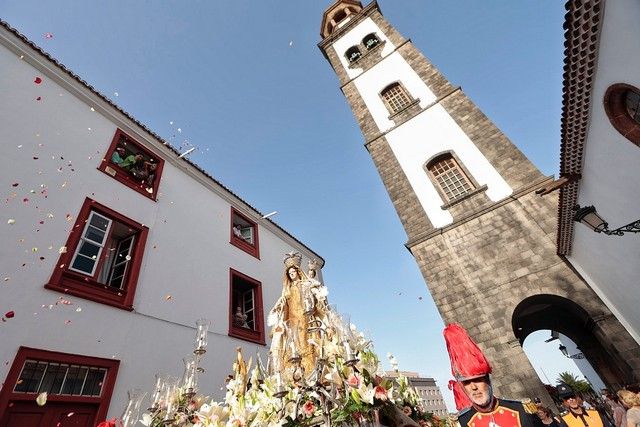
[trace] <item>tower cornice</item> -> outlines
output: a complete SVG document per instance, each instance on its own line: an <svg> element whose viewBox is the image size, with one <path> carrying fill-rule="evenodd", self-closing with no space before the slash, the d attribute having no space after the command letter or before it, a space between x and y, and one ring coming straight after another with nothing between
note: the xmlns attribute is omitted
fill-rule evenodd
<svg viewBox="0 0 640 427"><path fill-rule="evenodd" d="M371 15L375 11L382 13L380 8L376 0L374 0L366 6L345 24L341 27L335 28L333 32L318 43L318 47L322 50L325 57L327 56L325 52L326 47L330 45L347 32L363 20ZM323 17L323 27L325 18L327 17Z"/></svg>

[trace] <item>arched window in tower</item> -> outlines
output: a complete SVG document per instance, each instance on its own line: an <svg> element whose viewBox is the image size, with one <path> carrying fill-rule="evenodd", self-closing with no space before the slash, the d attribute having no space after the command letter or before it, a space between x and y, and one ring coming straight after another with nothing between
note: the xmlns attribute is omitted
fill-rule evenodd
<svg viewBox="0 0 640 427"><path fill-rule="evenodd" d="M428 163L426 167L429 173L442 192L446 197L448 201L452 201L461 197L473 190L473 185L467 177L462 169L451 154L449 153L437 157Z"/></svg>
<svg viewBox="0 0 640 427"><path fill-rule="evenodd" d="M393 114L401 111L411 104L412 100L405 89L401 84L396 82L388 86L382 90L380 94L388 110Z"/></svg>
<svg viewBox="0 0 640 427"><path fill-rule="evenodd" d="M350 63L357 61L362 55L358 46L352 46L346 51L345 55L346 57Z"/></svg>
<svg viewBox="0 0 640 427"><path fill-rule="evenodd" d="M363 41L364 46L369 50L381 43L379 39L375 33L371 33L364 37L362 43Z"/></svg>

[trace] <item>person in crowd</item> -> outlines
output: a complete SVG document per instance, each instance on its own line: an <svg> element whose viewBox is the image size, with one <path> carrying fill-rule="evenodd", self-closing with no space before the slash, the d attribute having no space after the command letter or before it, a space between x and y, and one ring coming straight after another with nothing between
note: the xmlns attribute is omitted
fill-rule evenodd
<svg viewBox="0 0 640 427"><path fill-rule="evenodd" d="M155 178L155 172L157 168L157 163L150 161L146 161L142 155L137 155L135 158L135 163L130 167L129 171L132 176L146 185L152 188Z"/></svg>
<svg viewBox="0 0 640 427"><path fill-rule="evenodd" d="M537 409L536 414L539 418L541 422L544 426L555 427L564 427L560 419L552 413L551 409L545 406L538 405Z"/></svg>
<svg viewBox="0 0 640 427"><path fill-rule="evenodd" d="M451 368L455 381L451 380L448 387L453 388L456 406L459 411L458 418L461 427L534 427L542 425L540 419L531 412L527 411L524 404L520 401L510 400L496 397L493 392L490 376L492 369L488 361L480 349L459 324L449 324L444 331L444 335L451 363Z"/></svg>
<svg viewBox="0 0 640 427"><path fill-rule="evenodd" d="M567 413L561 417L567 427L606 427L605 421L596 409L585 409L583 398L568 385L564 383L557 386L558 397L562 400L563 406L567 409Z"/></svg>
<svg viewBox="0 0 640 427"><path fill-rule="evenodd" d="M114 151L111 157L111 161L117 166L121 166L124 161L125 161L126 155L126 151L124 147L120 145L118 145Z"/></svg>
<svg viewBox="0 0 640 427"><path fill-rule="evenodd" d="M617 394L620 399L621 403L628 408L626 415L626 425L623 425L623 427L640 427L640 394L630 390L620 390Z"/></svg>
<svg viewBox="0 0 640 427"><path fill-rule="evenodd" d="M614 422L614 427L626 427L626 413L627 411L620 401L619 397L616 395L608 392L605 396L606 401L611 408L612 413Z"/></svg>

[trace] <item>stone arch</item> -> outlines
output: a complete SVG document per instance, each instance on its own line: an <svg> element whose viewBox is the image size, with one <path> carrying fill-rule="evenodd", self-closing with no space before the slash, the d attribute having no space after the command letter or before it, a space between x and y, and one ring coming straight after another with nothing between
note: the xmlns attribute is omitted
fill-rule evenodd
<svg viewBox="0 0 640 427"><path fill-rule="evenodd" d="M514 309L511 322L514 335L522 345L528 335L538 330L550 330L557 331L573 340L607 386L615 390L621 387L633 377L633 370L620 354L614 344L616 337L608 336L599 324L603 319L599 316L593 316L584 308L573 300L561 296L549 294L536 294L523 299Z"/></svg>

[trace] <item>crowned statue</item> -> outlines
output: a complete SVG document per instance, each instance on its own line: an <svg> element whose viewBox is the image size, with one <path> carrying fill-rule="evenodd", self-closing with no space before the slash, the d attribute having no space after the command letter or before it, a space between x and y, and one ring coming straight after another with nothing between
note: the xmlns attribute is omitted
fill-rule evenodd
<svg viewBox="0 0 640 427"><path fill-rule="evenodd" d="M309 374L314 370L320 351L319 331L328 312L327 295L327 288L316 279L318 264L314 259L308 263L308 274L301 269L302 255L293 252L286 255L284 259L284 273L282 293L268 316L268 325L272 327L271 332L271 358L274 370L278 372L290 372L294 370L294 364L298 363L303 369L304 373Z"/></svg>

